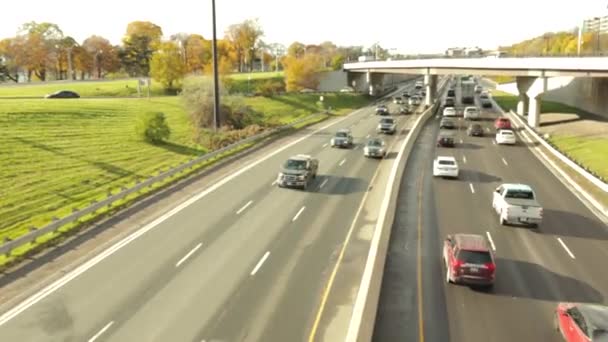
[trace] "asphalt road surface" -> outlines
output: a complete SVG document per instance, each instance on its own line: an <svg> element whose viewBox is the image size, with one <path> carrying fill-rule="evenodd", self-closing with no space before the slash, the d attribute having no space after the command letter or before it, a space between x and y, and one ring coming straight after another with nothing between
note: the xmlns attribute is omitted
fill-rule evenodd
<svg viewBox="0 0 608 342"><path fill-rule="evenodd" d="M374 341L452 341L456 342L543 341L560 341L560 335L554 330L553 312L559 301L608 303L608 276L605 263L608 258L608 228L596 217L532 154L519 134L517 146L495 145L493 119L500 115L498 109L484 110L481 122L486 134L483 138L466 136L466 121L460 119L455 148L435 147L439 118L430 120L420 135L403 177L397 214L386 265L375 331ZM483 291L460 285L446 284L441 250L445 236L459 232L480 234L490 238L497 257L497 280L493 290ZM539 229L500 225L491 205L492 193L499 184L509 182L525 183L533 187L544 210L544 220ZM432 177L432 159L439 155L456 156L462 173L457 181Z"/></svg>
<svg viewBox="0 0 608 342"><path fill-rule="evenodd" d="M0 315L0 341L297 341L306 339L319 306L320 294L327 281L332 259L339 250L372 177L380 164L391 162L363 158L362 146L367 137L374 136L378 120L373 107L367 107L318 132L306 129L297 133L302 139L283 147L234 177L228 177L194 199L159 217L128 243L101 255L82 267L87 269L66 282L60 281L56 287L37 296L13 310ZM319 175L308 191L280 189L274 183L281 163L294 154L310 154L320 160ZM352 149L333 149L328 146L333 132L344 127L351 128L357 146ZM413 119L412 115L400 115L398 127ZM384 137L389 145L393 137Z"/></svg>

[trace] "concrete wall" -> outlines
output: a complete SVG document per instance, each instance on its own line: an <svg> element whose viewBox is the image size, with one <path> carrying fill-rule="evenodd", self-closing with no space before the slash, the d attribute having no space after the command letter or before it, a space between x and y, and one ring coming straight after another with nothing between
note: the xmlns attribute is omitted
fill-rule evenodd
<svg viewBox="0 0 608 342"><path fill-rule="evenodd" d="M608 118L608 78L586 78L556 77L549 79L548 86L549 90L542 95L542 99L550 101L562 103ZM516 95L518 94L516 83L499 84L496 89Z"/></svg>
<svg viewBox="0 0 608 342"><path fill-rule="evenodd" d="M329 92L338 91L348 85L347 72L339 70L337 71L333 71L325 72L321 73L319 85L317 91Z"/></svg>

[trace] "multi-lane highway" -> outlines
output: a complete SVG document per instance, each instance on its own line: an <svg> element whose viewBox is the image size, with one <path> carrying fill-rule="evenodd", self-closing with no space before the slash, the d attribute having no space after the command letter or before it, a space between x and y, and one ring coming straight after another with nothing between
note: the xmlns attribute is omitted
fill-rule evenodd
<svg viewBox="0 0 608 342"><path fill-rule="evenodd" d="M517 146L499 146L494 143L493 119L502 114L496 109L482 111L485 137L468 137L465 132L466 122L460 118L455 148L440 148L435 146L440 119L430 120L421 133L406 167L386 266L374 337L374 341L452 341L456 342L525 341L559 341L560 337L553 327L553 311L558 301L608 303L608 278L605 263L608 258L608 228L596 217L529 150L526 139L519 133ZM455 233L473 233L487 236L497 256L497 279L493 290L482 291L460 285L446 284L441 249L445 235ZM544 221L538 229L499 225L498 219L491 206L492 192L502 182L518 182L531 185L535 190L544 209ZM432 159L439 155L456 156L461 172L458 180L432 178Z"/></svg>
<svg viewBox="0 0 608 342"><path fill-rule="evenodd" d="M319 130L307 129L299 132L297 138L214 184L185 203L155 219L140 230L16 307L0 315L0 341L296 341L308 338L329 273L379 165L392 163L392 159L376 160L363 158L362 146L367 137L374 135L378 120L373 107L366 107L344 118L325 123ZM281 189L274 184L280 164L293 154L310 154L320 160L319 175L308 191ZM333 133L340 128L350 128L355 138L355 149L333 149L327 145ZM413 122L414 115L392 116L398 118L400 129ZM385 138L388 144L403 137L403 133ZM413 80L406 88L413 88Z"/></svg>

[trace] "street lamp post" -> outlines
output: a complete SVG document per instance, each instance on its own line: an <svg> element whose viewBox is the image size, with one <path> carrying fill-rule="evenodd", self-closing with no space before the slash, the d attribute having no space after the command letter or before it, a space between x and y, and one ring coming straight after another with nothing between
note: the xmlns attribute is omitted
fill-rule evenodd
<svg viewBox="0 0 608 342"><path fill-rule="evenodd" d="M216 17L215 0L212 0L212 23L213 27L212 48L214 86L214 129L218 129L220 125L220 121L219 112L220 112L219 83L218 65L217 56L217 42L216 21Z"/></svg>

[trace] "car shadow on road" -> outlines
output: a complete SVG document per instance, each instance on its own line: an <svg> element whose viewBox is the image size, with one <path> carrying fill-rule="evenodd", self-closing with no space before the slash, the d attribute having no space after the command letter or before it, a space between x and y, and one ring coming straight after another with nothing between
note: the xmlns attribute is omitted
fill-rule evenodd
<svg viewBox="0 0 608 342"><path fill-rule="evenodd" d="M458 147L466 149L474 150L483 149L483 147L477 144L476 144L465 142L466 143L461 143L457 144Z"/></svg>
<svg viewBox="0 0 608 342"><path fill-rule="evenodd" d="M383 158L386 159L395 159L397 157L398 153L399 152L393 151L388 153L387 153L385 157Z"/></svg>
<svg viewBox="0 0 608 342"><path fill-rule="evenodd" d="M308 191L313 191L318 193L334 195L345 195L355 193L359 193L367 191L368 187L368 183L361 178L345 177L330 175L317 175L314 186L311 186ZM324 187L320 188L321 184Z"/></svg>
<svg viewBox="0 0 608 342"><path fill-rule="evenodd" d="M502 181L502 178L489 174L480 171L467 169L461 169L460 174L461 174L461 178L467 181L472 180L476 182L483 183L489 183L498 182Z"/></svg>
<svg viewBox="0 0 608 342"><path fill-rule="evenodd" d="M471 289L486 292L491 295L503 296L513 298L525 298L537 300L557 302L561 301L572 302L590 302L601 303L604 299L602 294L592 286L585 282L571 277L556 273L538 264L517 260L502 258L496 258L496 267L497 271L496 282L492 290L486 290L475 288ZM512 276L516 276L518 280L514 281ZM505 275L501 278L501 273Z"/></svg>
<svg viewBox="0 0 608 342"><path fill-rule="evenodd" d="M543 213L543 221L539 228L532 230L540 234L544 234L560 236L599 240L608 240L608 228L597 219L584 216L574 212L570 212L559 210L544 208Z"/></svg>

